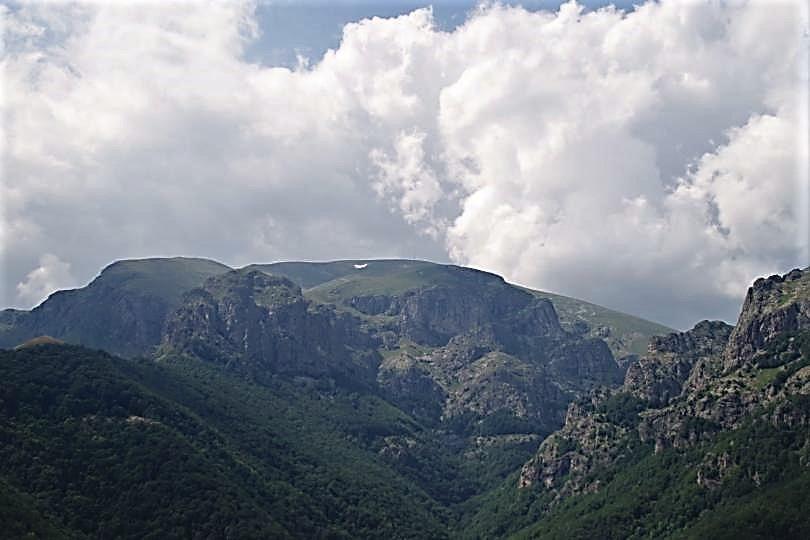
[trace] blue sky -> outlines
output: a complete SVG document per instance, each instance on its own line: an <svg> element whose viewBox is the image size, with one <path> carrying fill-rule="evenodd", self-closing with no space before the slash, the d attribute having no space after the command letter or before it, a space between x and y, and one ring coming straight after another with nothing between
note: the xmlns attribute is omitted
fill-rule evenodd
<svg viewBox="0 0 810 540"><path fill-rule="evenodd" d="M408 13L416 9L428 6L433 6L434 20L441 29L449 31L462 24L470 10L475 8L479 2L468 0L439 0L431 2L401 1L338 0L334 1L286 1L260 2L256 12L258 25L261 33L259 39L250 46L247 52L247 59L269 66L291 67L297 64L298 55L306 57L314 64L329 49L336 49L339 45L343 27L347 23L373 17L390 17ZM499 2L505 5L519 5L531 11L544 10L556 10L563 2L556 0L525 0ZM611 4L625 10L633 10L634 1L618 0L612 2L584 0L580 3L588 9L596 9Z"/></svg>

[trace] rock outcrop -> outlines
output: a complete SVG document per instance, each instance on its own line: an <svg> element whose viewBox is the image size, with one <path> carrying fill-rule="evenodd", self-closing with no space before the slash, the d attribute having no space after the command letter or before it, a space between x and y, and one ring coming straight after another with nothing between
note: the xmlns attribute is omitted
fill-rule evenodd
<svg viewBox="0 0 810 540"><path fill-rule="evenodd" d="M380 296L350 298L349 304L365 313L390 317L386 330L395 332L403 346L385 354L378 377L379 384L399 404L409 410L429 413L431 421L484 418L497 412L518 429L546 433L561 426L565 409L572 398L599 384L620 384L621 370L604 342L563 330L551 302L506 284L501 278L487 273L465 270L457 278L427 287L416 288L391 297ZM421 405L416 407L417 396Z"/></svg>
<svg viewBox="0 0 810 540"><path fill-rule="evenodd" d="M514 336L559 337L565 335L552 303L506 283L500 276L476 270L458 267L442 268L433 281L387 294L362 294L349 297L343 303L364 315L379 316L390 319L385 327L396 332L399 337L424 346L437 347L443 346L456 336L486 329L502 342ZM512 348L517 347L518 343L511 343Z"/></svg>
<svg viewBox="0 0 810 540"><path fill-rule="evenodd" d="M690 331L652 338L647 355L629 366L623 386L617 390L595 391L588 399L575 402L569 407L564 427L543 442L537 454L523 468L518 487L540 486L560 497L598 489L598 483L588 480L600 468L614 466L633 444L650 444L657 453L667 448L686 449L705 441L712 441L721 431L737 429L751 414L767 414L770 423L788 428L808 425L807 407L797 405L796 396L810 395L810 273L808 269L756 281L747 294L737 326L733 328L721 322L702 321ZM698 484L708 489L716 487L731 466L727 455L706 456L698 472Z"/></svg>
<svg viewBox="0 0 810 540"><path fill-rule="evenodd" d="M721 355L727 343L733 327L719 321L703 321L687 332L670 334L666 336L654 337L651 341L647 354L628 367L624 382L625 389L632 394L649 402L652 407L664 406L681 394L684 385L698 362L708 361Z"/></svg>
<svg viewBox="0 0 810 540"><path fill-rule="evenodd" d="M369 329L382 343L384 352L377 379L384 392L399 406L430 422L458 422L460 418L473 423L495 413L502 417L505 430L507 423L526 432L548 432L562 425L565 409L570 400L598 384L616 385L621 382L622 372L605 343L562 328L553 304L548 300L508 284L500 277L486 272L450 266L439 268L430 283L391 292L349 296L342 304L365 316Z"/></svg>
<svg viewBox="0 0 810 540"><path fill-rule="evenodd" d="M596 390L586 397L570 404L566 414L564 427L544 440L535 456L522 467L518 482L518 488L528 488L539 485L543 489L553 492L558 499L575 494L593 492L600 484L589 476L592 471L612 464L630 450L625 444L618 444L619 441L625 441L627 432L635 426L609 422L604 404L617 395L607 388Z"/></svg>
<svg viewBox="0 0 810 540"><path fill-rule="evenodd" d="M810 269L803 270L795 269L783 276L775 275L768 278L757 279L747 293L738 322L730 338L728 347L725 353L724 366L726 371L734 369L753 359L757 353L762 352L768 342L781 333L810 327Z"/></svg>
<svg viewBox="0 0 810 540"><path fill-rule="evenodd" d="M506 286L498 288L487 286L472 290L468 283L461 287L436 286L407 292L402 299L402 308L399 314L399 324L402 337L424 345L439 346L446 345L452 337L488 326L502 340L507 336L526 334L531 335L559 335L563 333L550 301L537 299L515 288Z"/></svg>
<svg viewBox="0 0 810 540"><path fill-rule="evenodd" d="M302 295L300 287L283 277L271 276L259 271L237 271L210 278L201 288L188 292L181 306L167 321L160 355L184 354L224 365L261 378L275 374L292 374L314 376L337 376L362 382L373 380L373 371L378 360L372 352L375 344L370 336L362 331L358 320L347 314L340 314L324 306L311 305ZM354 347L370 350L368 354L355 354Z"/></svg>
<svg viewBox="0 0 810 540"><path fill-rule="evenodd" d="M0 312L0 347L10 347L37 336L46 334L67 342L105 350L125 357L144 356L152 354L161 341L163 327L167 318L179 304L183 293L202 284L206 278L230 270L227 266L209 260L185 258L120 261L107 266L87 287L55 292L45 301L31 311L7 310Z"/></svg>

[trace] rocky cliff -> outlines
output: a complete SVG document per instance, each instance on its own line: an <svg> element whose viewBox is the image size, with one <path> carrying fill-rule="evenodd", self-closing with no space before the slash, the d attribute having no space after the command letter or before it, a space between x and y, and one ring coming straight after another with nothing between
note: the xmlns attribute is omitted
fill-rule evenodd
<svg viewBox="0 0 810 540"><path fill-rule="evenodd" d="M733 327L719 321L703 321L687 332L670 334L665 336L657 336L652 339L647 354L637 362L629 366L625 379L624 386L628 392L656 407L666 405L673 399L681 395L684 386L696 365L706 363L722 355Z"/></svg>
<svg viewBox="0 0 810 540"><path fill-rule="evenodd" d="M499 411L523 422L522 430L547 432L561 425L566 405L574 397L596 384L619 384L622 373L604 342L564 331L551 302L509 285L495 275L466 270L455 278L433 286L411 289L398 294L348 298L346 303L366 313L388 317L388 322L379 323L380 333L393 332L396 338L388 341L378 377L379 384L397 402L415 412L414 403L434 421L449 420L463 416L483 418Z"/></svg>
<svg viewBox="0 0 810 540"><path fill-rule="evenodd" d="M50 335L70 343L103 349L127 357L151 354L160 343L165 320L179 304L184 292L200 285L209 277L230 270L227 266L209 260L177 257L169 259L152 259L119 261L108 266L86 288L58 291L31 311L7 310L0 312L0 347L11 347L39 335Z"/></svg>
<svg viewBox="0 0 810 540"><path fill-rule="evenodd" d="M523 466L518 487L548 490L558 498L599 490L596 472L615 466L634 446L650 444L656 453L671 448L684 450L714 439L720 434L739 428L755 414L769 414L770 422L785 425L805 425L807 416L794 406L794 397L806 395L810 390L810 270L794 270L786 275L757 280L747 293L737 326L733 328L721 322L703 321L687 332L676 333L652 339L647 354L629 368L621 388L597 390L569 406L564 427L544 441L535 457ZM706 456L706 467L702 468L699 483L703 486L711 486L718 479L708 473L728 461L723 455Z"/></svg>
<svg viewBox="0 0 810 540"><path fill-rule="evenodd" d="M208 279L202 286L186 294L181 305L167 321L159 355L164 358L176 354L185 354L236 369L260 378L276 374L303 375L314 377L336 376L363 382L372 380L372 373L378 361L374 351L375 341L360 328L359 321L350 315L312 304L304 298L299 287L286 278L268 275L260 271L236 270Z"/></svg>
<svg viewBox="0 0 810 540"><path fill-rule="evenodd" d="M619 384L622 373L604 342L563 331L551 302L506 284L498 275L454 267L427 286L412 287L394 294L355 295L346 299L343 307L313 302L303 296L301 288L286 278L247 268L213 277L185 295L180 307L167 319L160 351L161 358L183 353L258 376L273 374L340 377L375 385L398 406L432 424L465 420L468 429L498 412L513 426L498 428L523 433L548 432L561 426L567 402L598 384Z"/></svg>
<svg viewBox="0 0 810 540"><path fill-rule="evenodd" d="M731 336L725 355L724 368L728 371L736 368L763 352L768 343L781 333L807 328L810 324L810 277L807 270L796 269L783 276L775 275L768 278L759 278L748 290L739 320Z"/></svg>

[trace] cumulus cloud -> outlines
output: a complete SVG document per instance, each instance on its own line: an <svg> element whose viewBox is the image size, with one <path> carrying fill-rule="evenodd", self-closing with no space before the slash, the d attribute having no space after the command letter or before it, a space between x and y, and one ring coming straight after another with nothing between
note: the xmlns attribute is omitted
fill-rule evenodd
<svg viewBox="0 0 810 540"><path fill-rule="evenodd" d="M29 304L38 304L55 290L72 286L75 282L70 270L70 264L63 261L56 256L48 253L41 256L39 262L39 266L27 274L24 279L16 287L18 299Z"/></svg>
<svg viewBox="0 0 810 540"><path fill-rule="evenodd" d="M629 15L610 10L588 13L570 3L554 15L506 8L488 9L455 33L458 49L476 58L440 92L439 125L447 169L455 173L449 180L461 183L462 209L447 232L447 245L453 260L497 271L522 283L582 296L684 326L705 315L733 319L742 292L753 277L807 263L806 204L797 204L807 188L796 165L807 164L806 125L795 101L804 87L796 67L804 65L799 6L731 6L667 3L647 5Z"/></svg>
<svg viewBox="0 0 810 540"><path fill-rule="evenodd" d="M798 67L806 64L806 38L801 38L803 14L799 5L754 3L743 5L664 2L650 3L627 15L609 9L585 14L576 4L565 4L556 15L527 13L499 7L471 21L458 33L478 38L477 46L498 71L469 69L442 92L440 113L448 158L454 161L466 193L462 211L447 232L448 246L454 260L499 271L520 282L575 294L684 326L706 315L731 319L751 278L807 263L807 207L797 204L808 185L799 168L807 165L806 114L797 109L797 97L807 90ZM467 171L461 164L465 161L477 164Z"/></svg>
<svg viewBox="0 0 810 540"><path fill-rule="evenodd" d="M394 200L398 209L410 224L429 223L433 222L433 208L442 197L443 193L436 174L426 163L426 158L423 146L426 135L422 133L401 133L394 141L393 157L381 149L373 149L370 154L371 161L379 170L373 185L379 197L387 197ZM426 230L434 235L443 227L444 223L434 223Z"/></svg>
<svg viewBox="0 0 810 540"><path fill-rule="evenodd" d="M3 9L6 23L3 60L5 137L0 246L4 266L2 302L31 303L36 295L16 296L44 253L58 253L83 280L113 258L147 255L191 254L215 257L233 264L276 259L399 256L445 259L489 269L523 284L585 298L683 327L702 317L733 318L746 285L756 276L807 264L807 33L807 13L803 1L707 3L664 1L647 3L630 12L607 8L589 12L572 2L551 13L489 4L473 12L465 24L448 33L435 29L430 8L392 19L376 18L346 25L340 47L293 69L267 67L245 61L244 48L259 32L252 3L136 4L27 4Z"/></svg>

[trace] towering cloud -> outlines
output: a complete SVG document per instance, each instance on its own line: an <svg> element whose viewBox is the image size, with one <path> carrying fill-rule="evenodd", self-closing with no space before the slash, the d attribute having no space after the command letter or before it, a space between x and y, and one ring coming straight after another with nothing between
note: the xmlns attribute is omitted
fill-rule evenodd
<svg viewBox="0 0 810 540"><path fill-rule="evenodd" d="M101 263L124 256L188 253L216 257L232 263L285 258L404 256L443 258L496 271L517 282L586 298L684 327L700 317L734 318L739 294L754 276L807 264L807 14L803 2L702 3L666 1L646 4L628 13L609 8L589 12L572 2L551 13L494 5L473 11L466 23L450 32L436 30L429 8L392 19L370 19L345 26L340 47L293 70L246 62L244 48L261 31L251 4L30 4L4 9L6 27L3 63L5 136L2 205L3 303L27 305L48 288L88 279ZM40 281L43 252L71 269Z"/></svg>

